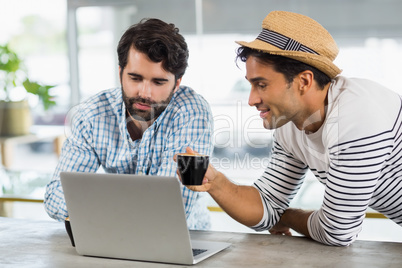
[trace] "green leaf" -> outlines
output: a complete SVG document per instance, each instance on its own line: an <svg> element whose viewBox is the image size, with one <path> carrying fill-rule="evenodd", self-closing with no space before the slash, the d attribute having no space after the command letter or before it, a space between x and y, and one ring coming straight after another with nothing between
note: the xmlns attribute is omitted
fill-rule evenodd
<svg viewBox="0 0 402 268"><path fill-rule="evenodd" d="M23 84L25 88L29 93L37 95L41 101L45 110L47 110L51 107L57 104L56 103L56 102L52 100L55 97L49 94L49 90L56 86L50 85L42 85L36 82L33 82L28 79L26 79L23 83Z"/></svg>
<svg viewBox="0 0 402 268"><path fill-rule="evenodd" d="M24 88L28 91L27 92L37 95L38 95L39 90L41 86L37 83L36 82L32 82L28 79L26 79L23 83Z"/></svg>
<svg viewBox="0 0 402 268"><path fill-rule="evenodd" d="M53 100L54 96L50 95L49 90L56 86L52 85L46 85L33 81L31 81L27 78L28 76L22 61L15 52L11 50L7 44L5 45L0 45L0 76L3 81L0 81L0 85L6 94L6 99L9 99L9 95L12 90L16 87L21 85L25 88L28 93L33 94L38 96L46 111L57 103Z"/></svg>

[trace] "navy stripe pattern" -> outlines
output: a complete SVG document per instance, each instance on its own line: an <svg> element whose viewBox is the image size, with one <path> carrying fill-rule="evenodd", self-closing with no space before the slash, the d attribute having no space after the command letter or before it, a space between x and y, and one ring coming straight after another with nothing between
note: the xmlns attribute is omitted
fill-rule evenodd
<svg viewBox="0 0 402 268"><path fill-rule="evenodd" d="M259 224L252 228L258 231L262 231L271 228L275 223L279 221L280 217L288 207L291 200L295 197L303 182L308 169L306 165L285 152L278 142L274 142L273 152L268 166L260 179L255 182L254 186L258 189L261 194L264 207L266 211L264 216L264 220Z"/></svg>
<svg viewBox="0 0 402 268"><path fill-rule="evenodd" d="M310 217L309 226L314 238L327 244L336 245L348 245L356 238L361 229L361 224L364 218L366 209L370 207L380 212L398 224L402 226L402 116L400 109L398 117L392 129L375 135L356 140L346 142L330 148L331 165L329 170L322 209L318 210Z"/></svg>
<svg viewBox="0 0 402 268"><path fill-rule="evenodd" d="M402 226L402 99L400 109L392 128L381 133L337 144L329 149L330 164L328 170L311 169L319 181L325 184L325 191L322 207L311 215L308 222L309 232L312 238L325 244L343 246L351 244L357 237L361 229L366 210L370 207ZM260 191L265 209L264 217L259 225L252 227L257 230L266 230L271 228L279 219L302 184L305 172L308 166L295 159L292 154L284 150L276 141L273 150L273 157L270 164L260 179L255 182L255 187Z"/></svg>
<svg viewBox="0 0 402 268"><path fill-rule="evenodd" d="M283 50L290 51L297 51L309 53L317 55L319 55L319 53L308 47L303 45L297 41L291 38L285 36L276 32L271 31L266 29L262 29L262 31L257 38L257 39L265 42L275 46Z"/></svg>

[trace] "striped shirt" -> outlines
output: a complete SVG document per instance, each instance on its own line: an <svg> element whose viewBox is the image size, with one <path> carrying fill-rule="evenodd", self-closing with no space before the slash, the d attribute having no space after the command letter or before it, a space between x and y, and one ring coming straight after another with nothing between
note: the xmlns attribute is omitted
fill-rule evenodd
<svg viewBox="0 0 402 268"><path fill-rule="evenodd" d="M328 245L349 245L356 239L361 229L366 210L369 206L402 226L402 101L399 95L371 81L360 79L349 79L338 76L331 84L328 94L328 104L325 122L317 132L309 134L297 129L294 124L290 123L276 130L272 159L261 177L253 184L260 192L265 210L262 221L252 228L259 230L270 229L278 221L301 186L307 170L310 169L318 180L325 185L324 199L321 207L310 216L307 224L309 233L313 239Z"/></svg>
<svg viewBox="0 0 402 268"><path fill-rule="evenodd" d="M60 171L97 172L101 166L106 173L159 175L160 176L177 176L176 172L177 166L173 159L175 153L184 152L187 145L203 154L210 155L213 147L212 143L213 121L211 110L207 101L189 87L181 86L175 93L171 101L164 111L144 133L142 138L134 141L130 137L127 129L126 114L126 109L122 99L121 87L100 92L79 106L74 116L70 135L64 144L61 156L52 179L47 186L44 200L45 208L49 216L60 221L64 220L68 215L59 176ZM208 210L202 202L201 194L189 190L182 185L182 195L189 228L194 229L206 229L210 226Z"/></svg>

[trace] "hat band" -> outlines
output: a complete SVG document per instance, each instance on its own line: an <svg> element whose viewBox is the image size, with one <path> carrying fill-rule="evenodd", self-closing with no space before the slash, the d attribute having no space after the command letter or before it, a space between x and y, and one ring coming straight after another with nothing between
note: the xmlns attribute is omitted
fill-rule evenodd
<svg viewBox="0 0 402 268"><path fill-rule="evenodd" d="M283 50L290 51L299 51L319 55L318 53L308 47L305 46L295 40L278 33L265 29L264 28L257 38L258 39L265 42L275 46Z"/></svg>

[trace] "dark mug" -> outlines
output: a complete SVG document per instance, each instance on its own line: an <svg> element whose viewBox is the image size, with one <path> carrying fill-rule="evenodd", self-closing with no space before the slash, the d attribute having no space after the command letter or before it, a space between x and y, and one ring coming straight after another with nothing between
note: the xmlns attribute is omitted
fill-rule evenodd
<svg viewBox="0 0 402 268"><path fill-rule="evenodd" d="M201 185L209 164L209 156L205 155L196 155L183 153L177 155L177 161L178 169L183 185Z"/></svg>

